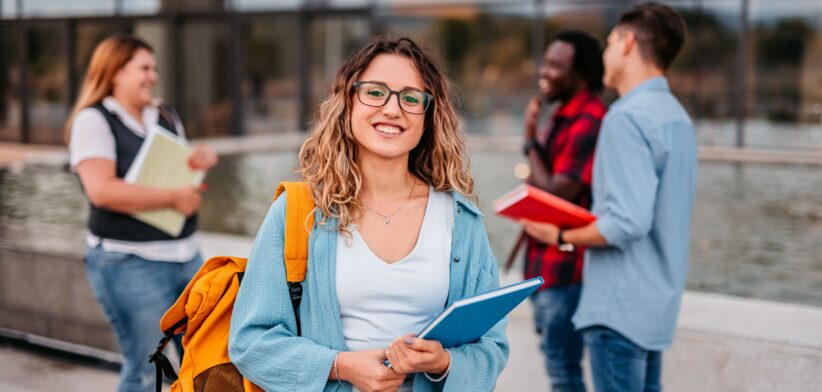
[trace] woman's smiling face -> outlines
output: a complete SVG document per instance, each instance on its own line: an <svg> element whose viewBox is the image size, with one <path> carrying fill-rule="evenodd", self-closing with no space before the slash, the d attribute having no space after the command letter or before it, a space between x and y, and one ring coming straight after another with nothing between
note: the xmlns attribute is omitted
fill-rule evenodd
<svg viewBox="0 0 822 392"><path fill-rule="evenodd" d="M389 95L388 101L384 106L376 107L363 104L356 95L360 93L370 93L367 91L361 92L355 89L352 96L351 126L354 137L359 147L360 158L371 155L384 159L398 158L408 154L419 142L423 134L425 114L414 114L404 111L400 106L399 97L395 94ZM391 90L398 91L410 89L425 91L420 74L410 59L404 56L395 54L382 54L375 57L359 77L360 82L374 82L386 85ZM379 93L375 91L372 95Z"/></svg>
<svg viewBox="0 0 822 392"><path fill-rule="evenodd" d="M153 97L153 90L158 81L156 61L154 54L146 49L138 49L134 54L132 58L116 75L114 79L113 95L119 99L137 107L141 108L151 104Z"/></svg>

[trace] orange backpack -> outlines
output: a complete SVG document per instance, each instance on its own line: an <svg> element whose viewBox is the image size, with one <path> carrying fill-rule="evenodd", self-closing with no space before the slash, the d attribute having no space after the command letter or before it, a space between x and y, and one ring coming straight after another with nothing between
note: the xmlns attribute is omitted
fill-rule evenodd
<svg viewBox="0 0 822 392"><path fill-rule="evenodd" d="M156 391L160 392L162 388L162 374L171 379L176 379L171 388L171 392L262 392L262 390L241 375L228 356L228 343L231 314L248 259L228 256L216 256L206 261L171 308L167 311L159 324L164 336L149 359L157 368ZM306 182L280 182L274 200L286 190L286 213L284 254L287 278L299 336L300 332L299 306L302 294L302 282L306 276L309 233L305 227L312 227L314 205ZM168 359L162 352L166 345L176 335L184 332L182 343L184 352L178 378Z"/></svg>

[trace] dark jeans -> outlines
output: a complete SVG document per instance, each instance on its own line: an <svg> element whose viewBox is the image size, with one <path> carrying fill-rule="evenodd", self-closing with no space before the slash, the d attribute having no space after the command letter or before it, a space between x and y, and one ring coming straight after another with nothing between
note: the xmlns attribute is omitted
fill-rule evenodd
<svg viewBox="0 0 822 392"><path fill-rule="evenodd" d="M554 287L542 290L532 295L536 328L541 334L541 349L545 356L547 373L549 377L552 392L584 392L585 388L582 377L581 362L583 351L583 342L580 334L575 331L571 319L575 311L580 297L581 285L576 284L566 286Z"/></svg>
<svg viewBox="0 0 822 392"><path fill-rule="evenodd" d="M654 392L661 391L661 382L660 378L662 355L661 351L648 351L638 346L625 337L611 329L599 325L581 330L584 340L589 352L594 388L598 392Z"/></svg>

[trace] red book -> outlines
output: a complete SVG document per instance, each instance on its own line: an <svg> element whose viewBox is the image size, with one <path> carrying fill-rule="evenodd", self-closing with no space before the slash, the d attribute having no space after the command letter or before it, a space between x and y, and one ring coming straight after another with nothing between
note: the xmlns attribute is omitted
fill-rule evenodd
<svg viewBox="0 0 822 392"><path fill-rule="evenodd" d="M573 228L585 226L597 218L587 210L563 199L528 184L522 184L496 200L493 204L494 211L498 214L515 220L524 219L534 221L554 224L562 228Z"/></svg>

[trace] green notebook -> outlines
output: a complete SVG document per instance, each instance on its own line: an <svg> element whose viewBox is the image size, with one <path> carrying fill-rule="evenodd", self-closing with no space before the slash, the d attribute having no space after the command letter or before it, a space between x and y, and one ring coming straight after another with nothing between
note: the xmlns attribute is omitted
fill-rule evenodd
<svg viewBox="0 0 822 392"><path fill-rule="evenodd" d="M187 161L192 149L184 140L158 125L150 130L136 157L124 179L128 183L163 189L175 189L187 185L200 185L205 175L205 171L195 171L189 168ZM182 230L186 219L184 215L172 208L164 208L140 212L133 215L136 219L155 227L176 238Z"/></svg>

